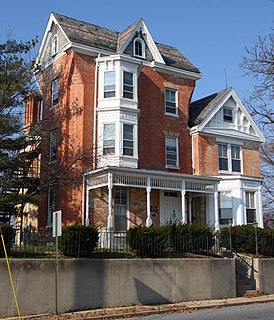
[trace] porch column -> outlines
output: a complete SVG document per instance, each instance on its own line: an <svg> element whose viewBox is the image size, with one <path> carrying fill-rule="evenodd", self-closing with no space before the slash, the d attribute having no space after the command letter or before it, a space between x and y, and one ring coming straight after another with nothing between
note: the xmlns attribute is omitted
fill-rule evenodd
<svg viewBox="0 0 274 320"><path fill-rule="evenodd" d="M113 228L112 213L112 196L113 180L112 182L113 175L110 173L108 173L108 216L107 225L107 229L110 230Z"/></svg>
<svg viewBox="0 0 274 320"><path fill-rule="evenodd" d="M185 201L185 196L186 192L185 187L185 181L182 181L181 198L181 202L182 218L181 223L183 224L187 222L186 212Z"/></svg>
<svg viewBox="0 0 274 320"><path fill-rule="evenodd" d="M189 222L191 225L192 221L192 197L190 193L189 194L189 198L188 196L189 200L189 209L188 207L189 213Z"/></svg>
<svg viewBox="0 0 274 320"><path fill-rule="evenodd" d="M258 203L257 207L258 211L256 219L258 223L258 226L262 228L263 228L263 221L262 204L262 189L261 184L258 189Z"/></svg>
<svg viewBox="0 0 274 320"><path fill-rule="evenodd" d="M215 219L215 230L219 230L219 220L218 205L218 191L216 190L217 188L216 186L214 193L214 203Z"/></svg>
<svg viewBox="0 0 274 320"><path fill-rule="evenodd" d="M147 185L146 189L147 193L147 213L146 226L149 227L152 225L152 222L150 208L151 207L150 200L150 194L151 190L150 181L150 177L148 177L147 180Z"/></svg>
<svg viewBox="0 0 274 320"><path fill-rule="evenodd" d="M87 186L86 191L86 210L85 225L88 226L89 224L89 202L90 204L89 193L90 190Z"/></svg>

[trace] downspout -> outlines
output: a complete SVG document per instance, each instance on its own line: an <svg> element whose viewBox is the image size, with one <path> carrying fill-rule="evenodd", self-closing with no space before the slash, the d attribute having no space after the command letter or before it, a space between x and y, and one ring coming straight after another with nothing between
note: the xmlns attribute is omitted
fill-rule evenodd
<svg viewBox="0 0 274 320"><path fill-rule="evenodd" d="M95 74L94 87L94 119L93 138L93 146L94 150L93 163L93 170L95 170L97 165L97 139L96 135L97 133L97 104L98 90L97 86L98 80L98 63L96 58ZM100 56L100 54L98 54L98 59Z"/></svg>

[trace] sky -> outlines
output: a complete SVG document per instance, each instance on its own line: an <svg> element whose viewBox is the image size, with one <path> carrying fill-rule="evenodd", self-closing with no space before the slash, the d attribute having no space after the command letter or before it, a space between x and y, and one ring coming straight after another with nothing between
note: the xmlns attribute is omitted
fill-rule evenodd
<svg viewBox="0 0 274 320"><path fill-rule="evenodd" d="M50 13L54 12L91 23L96 25L120 32L139 18L143 18L155 42L166 44L176 47L200 70L203 75L196 85L193 101L224 89L227 85L233 87L241 99L247 98L252 89L253 79L243 76L243 71L238 67L245 52L245 47L252 47L257 40L258 36L270 34L273 27L274 13L274 0L140 0L136 1L126 0L37 0L18 0L8 1L1 2L0 21L0 43L5 41L9 33L14 39L24 41L32 39L37 35L39 40L42 39Z"/></svg>

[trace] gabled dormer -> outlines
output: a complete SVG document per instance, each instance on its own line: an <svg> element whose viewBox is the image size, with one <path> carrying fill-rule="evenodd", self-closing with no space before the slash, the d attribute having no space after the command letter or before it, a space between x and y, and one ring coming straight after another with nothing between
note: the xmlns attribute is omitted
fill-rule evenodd
<svg viewBox="0 0 274 320"><path fill-rule="evenodd" d="M189 126L191 129L191 134L200 133L208 134L216 136L228 137L238 139L255 141L260 142L264 142L264 137L236 93L231 87L194 102L190 106L190 113Z"/></svg>
<svg viewBox="0 0 274 320"><path fill-rule="evenodd" d="M155 43L151 34L148 29L146 24L142 18L141 18L135 22L119 34L118 43L118 52L122 54L126 54L136 58L138 58L149 61L156 61L154 62L165 64L164 60L157 47L156 43Z"/></svg>

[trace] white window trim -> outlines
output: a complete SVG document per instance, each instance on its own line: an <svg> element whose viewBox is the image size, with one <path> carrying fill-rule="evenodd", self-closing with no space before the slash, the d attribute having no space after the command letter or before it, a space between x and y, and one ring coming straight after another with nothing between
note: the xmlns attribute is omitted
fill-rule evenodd
<svg viewBox="0 0 274 320"><path fill-rule="evenodd" d="M131 123L121 123L122 127L121 128L121 133L122 137L121 142L121 156L127 158L135 158L136 156L137 141L136 140L136 125ZM133 127L132 129L133 131L133 155L124 155L123 148L124 150L124 125L129 125Z"/></svg>
<svg viewBox="0 0 274 320"><path fill-rule="evenodd" d="M247 209L251 209L255 210L255 222L258 223L258 215L257 198L257 190L249 189L245 189L244 192L244 208L246 224L252 225L252 223L248 223L247 214ZM251 193L254 194L254 207L247 207L247 193Z"/></svg>
<svg viewBox="0 0 274 320"><path fill-rule="evenodd" d="M145 42L140 38L138 37L134 39L133 46L133 55L136 57L141 58L145 58ZM141 43L142 47L142 55L139 55L135 54L135 46L137 41L139 41Z"/></svg>
<svg viewBox="0 0 274 320"><path fill-rule="evenodd" d="M240 144L231 143L223 142L217 140L218 142L218 171L219 173L223 173L238 174L242 174L243 170L242 152L242 145ZM227 152L228 166L228 170L223 170L219 169L219 146L221 144L223 144L227 145ZM234 171L232 171L232 157L231 148L232 146L239 147L240 149L240 172Z"/></svg>
<svg viewBox="0 0 274 320"><path fill-rule="evenodd" d="M136 84L135 73L133 71L124 69L122 71L122 97L123 99L127 99L131 101L135 100L136 94L135 90ZM124 97L124 74L125 72L133 74L132 75L132 96L133 94L132 98Z"/></svg>
<svg viewBox="0 0 274 320"><path fill-rule="evenodd" d="M175 89L166 87L165 90L165 115L176 117L178 117L178 91ZM175 105L176 103L175 109L175 113L171 113L166 111L166 92L167 90L174 91L175 93Z"/></svg>
<svg viewBox="0 0 274 320"><path fill-rule="evenodd" d="M180 168L179 165L179 152L178 137L170 136L165 136L165 167L168 168L178 169ZM176 165L171 165L167 164L167 139L175 139L176 141L176 153L177 157L176 161Z"/></svg>

